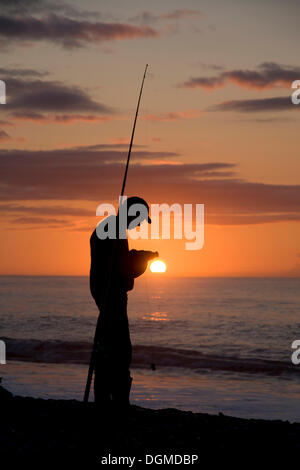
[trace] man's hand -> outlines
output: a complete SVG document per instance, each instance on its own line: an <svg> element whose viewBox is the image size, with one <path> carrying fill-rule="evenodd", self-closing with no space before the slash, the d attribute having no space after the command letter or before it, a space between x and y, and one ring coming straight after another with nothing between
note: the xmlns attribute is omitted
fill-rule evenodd
<svg viewBox="0 0 300 470"><path fill-rule="evenodd" d="M136 250L132 249L134 250L130 250L129 254L130 256L130 260L131 270L133 277L137 277L144 273L147 268L147 264L150 260L159 256L158 252L156 250L155 252L142 250Z"/></svg>
<svg viewBox="0 0 300 470"><path fill-rule="evenodd" d="M159 255L158 251L152 252L153 251L148 251L144 253L148 253L148 260L158 257Z"/></svg>

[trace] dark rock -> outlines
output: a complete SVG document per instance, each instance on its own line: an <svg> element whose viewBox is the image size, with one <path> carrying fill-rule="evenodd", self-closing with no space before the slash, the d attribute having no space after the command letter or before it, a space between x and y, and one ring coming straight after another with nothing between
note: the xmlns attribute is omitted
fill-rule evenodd
<svg viewBox="0 0 300 470"><path fill-rule="evenodd" d="M99 413L93 402L86 404L73 400L49 400L15 397L0 386L0 450L1 460L8 458L10 463L16 460L24 465L28 463L32 469L36 460L40 468L46 463L53 463L53 468L63 468L64 463L77 465L81 463L98 469L100 457L110 454L117 456L135 456L143 459L146 453L152 455L161 454L195 454L200 457L195 467L205 468L204 462L208 459L211 467L212 462L231 463L235 460L241 464L247 455L247 463L253 458L267 458L269 464L280 457L295 456L300 446L300 424L280 421L250 420L221 415L212 415L182 411L174 409L151 410L135 406L131 406L129 415L125 418L115 413L107 414Z"/></svg>

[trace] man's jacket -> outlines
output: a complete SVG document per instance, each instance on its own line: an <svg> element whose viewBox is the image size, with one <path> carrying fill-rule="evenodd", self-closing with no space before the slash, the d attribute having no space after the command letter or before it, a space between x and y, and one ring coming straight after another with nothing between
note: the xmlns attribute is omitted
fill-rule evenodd
<svg viewBox="0 0 300 470"><path fill-rule="evenodd" d="M127 239L102 239L98 238L96 228L90 238L91 259L90 276L90 287L91 293L99 308L104 297L108 295L117 295L121 292L126 292L133 289L134 285L134 279L144 273L147 267L148 260L146 251L129 250ZM105 224L106 219L100 223Z"/></svg>

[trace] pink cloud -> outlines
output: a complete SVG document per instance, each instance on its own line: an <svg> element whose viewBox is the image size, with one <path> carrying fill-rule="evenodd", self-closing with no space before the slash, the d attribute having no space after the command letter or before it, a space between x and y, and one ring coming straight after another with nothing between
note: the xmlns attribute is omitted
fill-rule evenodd
<svg viewBox="0 0 300 470"><path fill-rule="evenodd" d="M231 83L243 88L259 90L270 89L279 87L290 88L292 81L299 79L300 75L300 67L292 66L285 66L271 62L264 62L258 66L256 70L240 69L235 69L222 72L217 75L209 77L193 77L179 85L182 87L192 89L201 88L207 91L222 87L229 83Z"/></svg>

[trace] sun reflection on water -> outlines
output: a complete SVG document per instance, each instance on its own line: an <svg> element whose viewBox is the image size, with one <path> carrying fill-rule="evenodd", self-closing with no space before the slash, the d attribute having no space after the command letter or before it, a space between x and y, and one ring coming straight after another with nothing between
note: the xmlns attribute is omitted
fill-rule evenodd
<svg viewBox="0 0 300 470"><path fill-rule="evenodd" d="M171 321L166 317L168 316L166 312L154 312L147 314L141 318L144 320L157 321Z"/></svg>

